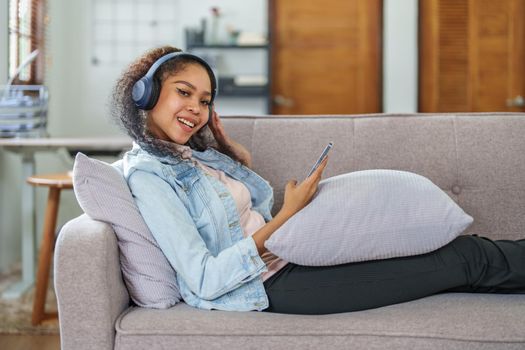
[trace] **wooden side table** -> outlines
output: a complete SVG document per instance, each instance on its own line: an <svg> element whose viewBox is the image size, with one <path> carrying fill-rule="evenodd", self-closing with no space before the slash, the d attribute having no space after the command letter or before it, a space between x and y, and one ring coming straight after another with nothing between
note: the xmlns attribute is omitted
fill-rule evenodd
<svg viewBox="0 0 525 350"><path fill-rule="evenodd" d="M35 290L33 303L32 322L33 325L38 325L44 320L57 318L57 312L49 313L45 313L45 303L47 292L52 253L54 248L56 224L60 199L60 194L62 189L73 189L72 177L67 173L61 173L59 174L54 174L36 175L28 177L26 181L33 186L44 186L49 188L48 198L45 213L42 242L40 247Z"/></svg>

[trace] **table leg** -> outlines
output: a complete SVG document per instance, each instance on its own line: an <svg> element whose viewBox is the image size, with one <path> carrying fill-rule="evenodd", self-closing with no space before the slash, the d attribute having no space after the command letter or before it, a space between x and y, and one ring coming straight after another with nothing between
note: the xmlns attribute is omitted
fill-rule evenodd
<svg viewBox="0 0 525 350"><path fill-rule="evenodd" d="M32 325L37 325L41 323L46 316L45 308L45 304L48 286L51 263L55 238L56 224L60 198L61 189L58 187L50 187L48 197L44 220L44 224L42 241L40 246L39 255L38 272L36 278L36 282L33 305L32 320Z"/></svg>
<svg viewBox="0 0 525 350"><path fill-rule="evenodd" d="M23 174L22 197L22 280L9 287L1 296L5 299L17 299L34 284L35 274L35 247L36 243L35 226L34 188L25 182L28 177L34 175L35 161L33 153L24 153L22 158Z"/></svg>

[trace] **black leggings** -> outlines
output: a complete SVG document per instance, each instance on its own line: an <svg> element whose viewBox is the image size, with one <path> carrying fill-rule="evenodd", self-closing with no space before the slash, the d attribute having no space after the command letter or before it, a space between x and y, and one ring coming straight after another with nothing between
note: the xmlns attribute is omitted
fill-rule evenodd
<svg viewBox="0 0 525 350"><path fill-rule="evenodd" d="M414 256L322 267L306 267L290 263L264 283L271 305L264 311L294 314L324 314L363 310L409 301L442 292L517 293L525 293L525 240L511 241L504 240L496 241L476 236L460 236L447 245L431 253Z"/></svg>

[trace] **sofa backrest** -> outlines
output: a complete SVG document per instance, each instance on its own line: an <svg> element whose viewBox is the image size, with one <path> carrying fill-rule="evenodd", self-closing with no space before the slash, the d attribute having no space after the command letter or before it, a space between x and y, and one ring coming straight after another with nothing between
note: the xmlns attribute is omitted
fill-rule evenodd
<svg viewBox="0 0 525 350"><path fill-rule="evenodd" d="M329 140L335 143L329 157L329 163L325 171L325 177L366 169L393 169L410 171L427 177L445 191L469 214L474 217L474 222L467 232L499 239L512 239L523 238L525 229L525 113L470 114L410 114L404 115L382 114L373 115L279 116L246 116L224 117L223 122L228 133L252 152L254 170L270 182L274 189L275 198L274 213L281 207L285 184L290 179L303 180Z"/></svg>

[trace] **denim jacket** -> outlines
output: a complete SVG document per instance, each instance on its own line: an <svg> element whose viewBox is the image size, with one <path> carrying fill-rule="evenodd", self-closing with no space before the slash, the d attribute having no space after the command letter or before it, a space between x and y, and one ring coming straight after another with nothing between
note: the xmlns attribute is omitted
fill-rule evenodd
<svg viewBox="0 0 525 350"><path fill-rule="evenodd" d="M268 300L260 274L268 270L258 253L255 243L251 237L244 238L236 205L229 191L220 181L204 172L189 159L184 159L178 156L160 157L154 156L134 144L133 149L124 155L123 164L124 174L141 214L163 252L177 273L177 281L182 296L187 304L200 308L239 311L262 310L268 307ZM252 196L252 209L260 213L267 222L271 219L270 210L273 204L273 191L268 182L246 167L217 151L210 148L202 152L192 151L193 157L208 166L222 171L247 186Z"/></svg>

